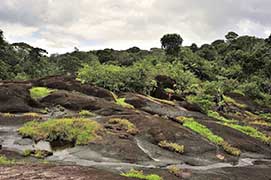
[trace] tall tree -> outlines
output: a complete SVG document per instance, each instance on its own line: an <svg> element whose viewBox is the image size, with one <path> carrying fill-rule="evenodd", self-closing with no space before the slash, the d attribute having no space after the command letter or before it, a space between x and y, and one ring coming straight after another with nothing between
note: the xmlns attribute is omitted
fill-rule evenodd
<svg viewBox="0 0 271 180"><path fill-rule="evenodd" d="M160 41L161 41L162 48L165 49L166 53L166 54L176 56L179 54L180 48L182 44L183 40L179 34L167 34L163 36Z"/></svg>

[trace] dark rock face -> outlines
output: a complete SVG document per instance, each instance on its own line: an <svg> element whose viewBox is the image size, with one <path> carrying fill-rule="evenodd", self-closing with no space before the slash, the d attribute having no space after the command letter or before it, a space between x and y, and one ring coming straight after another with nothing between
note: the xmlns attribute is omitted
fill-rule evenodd
<svg viewBox="0 0 271 180"><path fill-rule="evenodd" d="M112 110L119 111L117 110L122 108L111 101L107 101L101 98L97 98L97 97L83 95L79 93L72 92L60 90L60 91L55 92L42 99L40 102L46 105L50 106L54 106L59 105L71 110L81 110L83 109L95 111L95 110L108 109L108 111Z"/></svg>
<svg viewBox="0 0 271 180"><path fill-rule="evenodd" d="M10 83L9 83L5 83L7 84L0 84L0 112L13 112L11 113L27 112L31 111L33 106L35 106L38 104L33 100L31 99L29 89L31 88L31 84Z"/></svg>
<svg viewBox="0 0 271 180"><path fill-rule="evenodd" d="M113 96L110 91L104 89L93 85L87 84L81 84L81 82L76 80L75 77L69 76L50 76L52 77L48 77L36 80L33 80L33 85L36 86L41 86L50 88L55 89L60 89L70 91L77 91L90 96L93 96L106 99L107 100L114 100Z"/></svg>

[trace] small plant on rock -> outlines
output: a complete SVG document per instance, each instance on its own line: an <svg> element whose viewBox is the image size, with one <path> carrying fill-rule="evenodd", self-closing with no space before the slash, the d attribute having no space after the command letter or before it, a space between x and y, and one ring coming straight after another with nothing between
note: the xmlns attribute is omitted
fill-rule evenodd
<svg viewBox="0 0 271 180"><path fill-rule="evenodd" d="M182 154L183 152L184 154L184 145L179 145L179 144L166 141L160 141L158 145L163 148L166 149L167 149L174 152Z"/></svg>

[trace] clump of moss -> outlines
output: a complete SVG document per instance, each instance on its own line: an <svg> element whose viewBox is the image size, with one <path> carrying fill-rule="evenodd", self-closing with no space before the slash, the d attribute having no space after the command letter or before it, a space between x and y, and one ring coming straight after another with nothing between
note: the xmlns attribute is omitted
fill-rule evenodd
<svg viewBox="0 0 271 180"><path fill-rule="evenodd" d="M235 106L243 109L247 107L247 105L236 102L235 100L230 97L226 96L223 96L224 101L227 103L231 104Z"/></svg>
<svg viewBox="0 0 271 180"><path fill-rule="evenodd" d="M15 161L14 160L10 160L4 156L0 155L0 165L10 165L15 163Z"/></svg>
<svg viewBox="0 0 271 180"><path fill-rule="evenodd" d="M57 140L63 141L67 141L80 145L88 144L90 142L94 140L98 137L96 133L100 128L100 126L97 122L90 120L82 118L65 118L63 119L52 119L45 122L41 122L33 121L27 123L22 127L18 130L21 135L25 137L29 137L37 141L42 140L46 140L51 142Z"/></svg>
<svg viewBox="0 0 271 180"><path fill-rule="evenodd" d="M230 120L220 115L218 112L209 110L207 113L208 116L220 121L225 122L232 123L237 121L235 120Z"/></svg>
<svg viewBox="0 0 271 180"><path fill-rule="evenodd" d="M51 93L57 90L50 89L45 87L34 87L30 89L30 94L32 98L36 100L39 99L40 99L47 96Z"/></svg>
<svg viewBox="0 0 271 180"><path fill-rule="evenodd" d="M154 174L144 175L143 171L139 171L132 169L130 171L126 173L122 173L121 175L127 177L135 178L139 179L148 180L163 180L163 178L158 175Z"/></svg>
<svg viewBox="0 0 271 180"><path fill-rule="evenodd" d="M35 118L39 118L42 116L40 114L33 112L28 112L30 113L25 113L22 115L31 117Z"/></svg>
<svg viewBox="0 0 271 180"><path fill-rule="evenodd" d="M125 102L125 98L117 98L116 100L116 104L117 104L125 108L134 109L134 106L130 104Z"/></svg>
<svg viewBox="0 0 271 180"><path fill-rule="evenodd" d="M207 139L211 142L222 147L225 151L232 155L239 156L241 152L240 150L234 147L233 147L228 143L221 137L217 135L213 134L213 132L205 126L199 123L192 118L182 117L177 117L176 119L182 123L184 127L186 127L199 134Z"/></svg>
<svg viewBox="0 0 271 180"><path fill-rule="evenodd" d="M40 159L43 159L53 154L52 152L49 152L45 150L26 150L23 152L23 156L27 157L30 156Z"/></svg>
<svg viewBox="0 0 271 180"><path fill-rule="evenodd" d="M184 145L179 145L179 144L166 141L160 141L158 145L163 148L166 149L167 149L174 152L182 154L183 152L184 154Z"/></svg>
<svg viewBox="0 0 271 180"><path fill-rule="evenodd" d="M87 117L92 117L97 116L95 114L87 110L82 110L78 113L80 116Z"/></svg>
<svg viewBox="0 0 271 180"><path fill-rule="evenodd" d="M170 173L178 177L181 177L182 171L183 170L174 165L173 165L169 167L168 168L169 173Z"/></svg>
<svg viewBox="0 0 271 180"><path fill-rule="evenodd" d="M111 124L116 124L120 126L121 126L121 128L125 129L127 133L134 135L138 133L139 131L134 124L130 122L130 121L126 119L117 118L113 118L109 120L108 123Z"/></svg>
<svg viewBox="0 0 271 180"><path fill-rule="evenodd" d="M250 122L250 124L255 125L264 126L271 127L271 123L261 120L257 120Z"/></svg>
<svg viewBox="0 0 271 180"><path fill-rule="evenodd" d="M264 143L267 144L269 144L270 146L271 142L271 137L257 130L257 129L250 126L244 126L236 124L223 123L225 124L223 125L225 125L232 128L237 130L247 135L260 140Z"/></svg>

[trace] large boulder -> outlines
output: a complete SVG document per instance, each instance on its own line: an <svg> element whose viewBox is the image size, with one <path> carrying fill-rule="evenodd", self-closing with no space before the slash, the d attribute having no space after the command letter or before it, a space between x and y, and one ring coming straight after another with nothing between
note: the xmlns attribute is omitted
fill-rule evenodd
<svg viewBox="0 0 271 180"><path fill-rule="evenodd" d="M72 76L51 76L36 80L33 80L33 85L36 86L48 87L48 88L65 90L70 91L75 91L80 92L87 95L106 99L107 100L114 100L114 98L111 92L105 89L89 84L83 84L74 77Z"/></svg>
<svg viewBox="0 0 271 180"><path fill-rule="evenodd" d="M114 102L105 100L105 99L92 96L88 96L77 92L73 92L61 90L54 92L39 101L44 105L47 106L55 106L59 105L68 109L73 110L84 110L82 109L94 111L103 110L107 112L107 114L113 114L119 111L123 111L124 109L116 104Z"/></svg>
<svg viewBox="0 0 271 180"><path fill-rule="evenodd" d="M0 83L0 112L8 112L13 113L28 112L33 110L33 108L32 107L37 105L35 101L31 98L29 90L31 88L31 84L21 83L11 83L13 82L7 83L2 83L4 82Z"/></svg>

